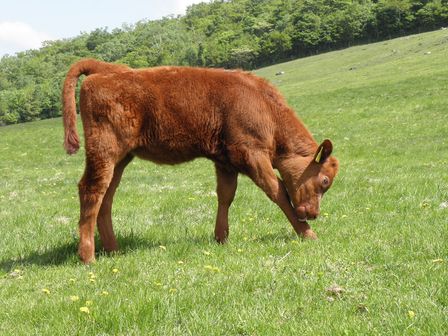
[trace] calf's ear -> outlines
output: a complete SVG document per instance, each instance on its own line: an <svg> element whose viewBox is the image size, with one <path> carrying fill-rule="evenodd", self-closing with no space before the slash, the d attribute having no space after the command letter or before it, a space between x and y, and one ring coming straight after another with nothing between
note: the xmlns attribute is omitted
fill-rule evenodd
<svg viewBox="0 0 448 336"><path fill-rule="evenodd" d="M333 149L333 147L332 143L329 139L325 139L319 146L316 152L314 159L315 162L321 164L325 162L331 154Z"/></svg>

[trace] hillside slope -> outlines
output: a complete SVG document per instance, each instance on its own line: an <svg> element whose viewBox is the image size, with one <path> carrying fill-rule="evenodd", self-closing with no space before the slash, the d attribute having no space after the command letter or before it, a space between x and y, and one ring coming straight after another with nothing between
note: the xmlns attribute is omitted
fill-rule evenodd
<svg viewBox="0 0 448 336"><path fill-rule="evenodd" d="M357 47L257 70L259 75L269 78L282 92L317 139L332 138L341 166L340 175L322 202L322 216L312 224L320 239L316 241L302 241L294 235L282 213L245 177L240 177L236 200L231 208L230 241L224 246L215 245L212 234L216 205L214 167L208 160L198 160L181 166L167 167L136 160L126 170L115 200L113 215L121 252L110 257L100 252L96 263L88 267L81 265L76 256L78 208L76 183L83 171L83 149L77 156L67 157L62 148L62 121L57 119L0 128L0 296L5 308L0 311L0 335L55 334L154 335L290 335L294 334L317 335L444 335L447 329L448 279L448 176L447 172L448 144L448 34L446 30Z"/></svg>

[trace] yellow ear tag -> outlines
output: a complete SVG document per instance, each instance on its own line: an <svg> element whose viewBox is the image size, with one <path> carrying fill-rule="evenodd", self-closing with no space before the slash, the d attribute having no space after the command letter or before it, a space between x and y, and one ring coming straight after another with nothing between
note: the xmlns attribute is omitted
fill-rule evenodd
<svg viewBox="0 0 448 336"><path fill-rule="evenodd" d="M316 164L317 163L320 163L321 158L323 149L323 147L321 147L320 150L317 155L315 159Z"/></svg>

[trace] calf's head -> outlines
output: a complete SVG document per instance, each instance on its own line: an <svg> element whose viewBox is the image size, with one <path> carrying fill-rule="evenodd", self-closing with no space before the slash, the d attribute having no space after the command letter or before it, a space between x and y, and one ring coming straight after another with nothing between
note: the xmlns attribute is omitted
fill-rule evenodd
<svg viewBox="0 0 448 336"><path fill-rule="evenodd" d="M315 219L319 215L320 209L320 202L325 192L330 188L337 173L339 164L337 159L331 156L333 147L330 140L324 140L313 155L308 157L296 156L285 159L277 166L283 179L292 205L296 212L299 221L303 221Z"/></svg>

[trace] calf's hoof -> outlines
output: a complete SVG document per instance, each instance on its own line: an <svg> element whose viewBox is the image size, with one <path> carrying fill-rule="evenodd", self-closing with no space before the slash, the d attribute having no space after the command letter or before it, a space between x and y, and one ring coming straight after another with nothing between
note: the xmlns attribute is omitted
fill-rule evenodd
<svg viewBox="0 0 448 336"><path fill-rule="evenodd" d="M94 256L84 256L80 254L80 258L83 263L87 265L88 264L95 262L96 260Z"/></svg>
<svg viewBox="0 0 448 336"><path fill-rule="evenodd" d="M89 246L80 246L78 251L80 259L84 264L88 264L94 262L95 260L94 250Z"/></svg>
<svg viewBox="0 0 448 336"><path fill-rule="evenodd" d="M317 240L318 238L316 234L313 230L309 229L302 233L303 237L303 238L313 240Z"/></svg>
<svg viewBox="0 0 448 336"><path fill-rule="evenodd" d="M215 233L215 239L217 243L222 244L226 243L227 239L227 234L224 233L220 234Z"/></svg>
<svg viewBox="0 0 448 336"><path fill-rule="evenodd" d="M115 241L115 243L111 243L107 244L103 243L103 249L108 253L112 253L118 251L119 247L118 249L118 245Z"/></svg>
<svg viewBox="0 0 448 336"><path fill-rule="evenodd" d="M227 238L225 237L221 237L215 236L215 239L218 244L225 244L227 240Z"/></svg>

